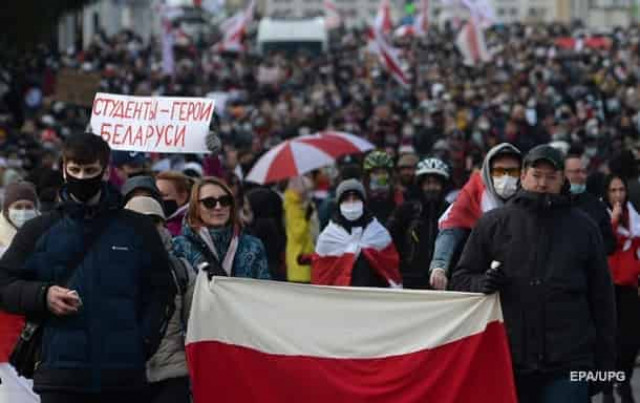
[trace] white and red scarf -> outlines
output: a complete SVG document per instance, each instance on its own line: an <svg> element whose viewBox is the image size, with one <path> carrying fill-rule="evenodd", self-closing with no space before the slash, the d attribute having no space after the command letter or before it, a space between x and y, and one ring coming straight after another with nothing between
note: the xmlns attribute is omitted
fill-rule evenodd
<svg viewBox="0 0 640 403"><path fill-rule="evenodd" d="M334 222L330 222L318 239L315 253L312 260L312 284L346 286L351 285L352 274L355 263L361 253L372 268L394 288L402 288L402 281L399 266L399 256L389 232L374 218L365 228L359 227L353 228L351 234Z"/></svg>
<svg viewBox="0 0 640 403"><path fill-rule="evenodd" d="M232 269L239 242L239 232L238 228L234 228L230 244L226 253L224 256L220 256L207 227L202 227L198 230L198 234L215 257L221 264L221 266L228 276L232 276Z"/></svg>

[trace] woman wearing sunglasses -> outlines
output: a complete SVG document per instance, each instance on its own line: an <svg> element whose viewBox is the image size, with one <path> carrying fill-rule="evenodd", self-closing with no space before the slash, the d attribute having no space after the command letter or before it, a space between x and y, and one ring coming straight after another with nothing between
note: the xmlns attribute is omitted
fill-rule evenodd
<svg viewBox="0 0 640 403"><path fill-rule="evenodd" d="M183 235L174 239L174 252L177 256L185 258L193 267L206 270L212 275L253 278L260 279L270 279L265 249L260 240L243 232L238 216L238 207L230 189L222 180L212 177L203 179L193 186L186 219L183 228Z"/></svg>

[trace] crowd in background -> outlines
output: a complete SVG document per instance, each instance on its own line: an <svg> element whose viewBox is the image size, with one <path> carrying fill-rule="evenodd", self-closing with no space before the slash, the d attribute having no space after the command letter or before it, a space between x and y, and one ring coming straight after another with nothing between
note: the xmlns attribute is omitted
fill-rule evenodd
<svg viewBox="0 0 640 403"><path fill-rule="evenodd" d="M41 156L57 152L60 140L74 130L85 129L89 110L55 101L55 74L64 68L101 73L100 91L136 95L204 96L212 92L226 92L229 96L225 106L218 110L216 129L224 143L223 168L243 176L262 152L286 138L330 128L364 136L396 158L401 153L438 154L452 166L453 182L459 188L490 147L506 140L525 152L536 144L554 141L564 148L579 147L591 161L594 170L623 149L634 149L638 138L640 98L638 87L638 45L640 33L636 27L612 31L610 48L565 49L556 45L558 38L580 34L584 30L560 25L542 26L510 25L491 29L487 34L488 47L493 55L492 62L473 67L466 66L454 43L454 30L433 28L426 38L396 38L402 62L412 81L411 90L400 87L368 53L365 31L347 31L332 37L329 52L321 55L272 53L261 56L253 52L237 55L214 53L206 41L186 42L176 48L176 66L174 78L163 76L160 50L157 42L146 43L127 31L113 37L97 36L86 50L55 52L44 46L33 53L2 61L0 68L0 154L5 157L8 170L30 171L40 166ZM171 168L182 165L173 160ZM194 155L187 158L202 163Z"/></svg>
<svg viewBox="0 0 640 403"><path fill-rule="evenodd" d="M207 268L212 273L290 281L372 286L394 286L402 283L411 288L446 288L446 280L430 278L429 265L437 250L438 220L473 174L479 172L486 187L504 201L512 196L506 184L494 179L520 169L521 157L537 145L548 144L579 161L574 169L585 178L570 185L584 185L595 198L603 198L617 223L637 216L622 208L628 198L611 196L612 186L622 186L635 210L640 210L640 183L636 151L640 148L640 29L634 26L609 32L610 46L568 48L558 45L558 38L589 35L580 27L557 25L511 25L491 28L486 34L492 62L467 67L455 44L456 32L450 27L432 28L426 38L394 38L412 87L402 88L368 52L366 31L344 30L331 37L329 52L322 54L272 52L268 54L216 54L207 41L187 41L175 47L176 69L173 77L164 76L158 42L146 43L128 31L110 38L98 34L86 50L55 52L45 46L13 60L0 60L0 184L5 193L2 225L17 228L28 218L17 210L49 211L59 199L59 190L65 182L60 167L62 144L71 134L86 131L90 109L55 100L56 74L63 69L101 73L100 92L135 95L205 96L211 92L224 93L227 101L217 109L211 129L222 141L221 152L204 155L169 155L117 152L111 153L109 182L123 193L124 202L147 197L129 209L160 218L167 231L161 231L166 248L199 270L212 252L221 267ZM366 156L346 156L330 167L263 187L243 181L259 157L267 150L286 139L327 129L339 130L366 138L378 148ZM376 264L394 257L383 253L356 261L350 278L318 278L310 269L335 252L335 240L349 237L358 222L378 252L393 242L401 260L397 275ZM516 166L496 167L486 152L502 143L510 143L508 153ZM33 183L33 189L14 189L22 179ZM33 205L9 208L9 202L27 200ZM606 176L614 172L621 184ZM222 208L230 208L230 213L218 214Z"/></svg>

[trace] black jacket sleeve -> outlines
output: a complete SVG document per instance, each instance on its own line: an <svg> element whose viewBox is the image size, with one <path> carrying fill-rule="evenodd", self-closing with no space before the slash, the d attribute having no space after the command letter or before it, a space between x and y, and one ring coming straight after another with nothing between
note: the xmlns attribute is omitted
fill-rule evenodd
<svg viewBox="0 0 640 403"><path fill-rule="evenodd" d="M144 255L148 257L145 262L142 272L140 291L142 303L141 311L141 319L147 355L150 357L157 349L163 336L165 326L174 309L174 300L176 291L171 276L171 268L168 254L156 228L151 220L146 217L126 211L122 214L126 214L133 223L140 237L143 241Z"/></svg>
<svg viewBox="0 0 640 403"><path fill-rule="evenodd" d="M391 215L386 226L398 251L401 253L405 250L404 239L405 233L409 224L412 207L411 203L404 203L404 204L396 208Z"/></svg>
<svg viewBox="0 0 640 403"><path fill-rule="evenodd" d="M596 360L596 370L610 371L615 369L616 357L616 314L614 288L608 265L601 240L599 234L594 232L591 251L592 255L588 262L588 295L592 318L596 331L596 344L595 348Z"/></svg>
<svg viewBox="0 0 640 403"><path fill-rule="evenodd" d="M479 220L470 235L457 266L452 276L451 283L452 289L458 291L477 292L481 292L482 288L482 281L486 272L490 267L491 259L490 242L492 238L492 231L493 223L491 214L487 214Z"/></svg>
<svg viewBox="0 0 640 403"><path fill-rule="evenodd" d="M33 280L34 273L29 272L24 266L26 260L34 250L38 240L61 217L57 211L37 217L27 222L17 233L10 246L0 260L0 307L8 312L25 315L31 317L44 315L48 312L46 304L46 294L50 284Z"/></svg>
<svg viewBox="0 0 640 403"><path fill-rule="evenodd" d="M614 253L616 249L616 238L614 234L613 229L609 215L604 206L599 202L602 206L601 207L601 211L600 218L597 224L600 230L602 237L603 244L605 252L608 256Z"/></svg>

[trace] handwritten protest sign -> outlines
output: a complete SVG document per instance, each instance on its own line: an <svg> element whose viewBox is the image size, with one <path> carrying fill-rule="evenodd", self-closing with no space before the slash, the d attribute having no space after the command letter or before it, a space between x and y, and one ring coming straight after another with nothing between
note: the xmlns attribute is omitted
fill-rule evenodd
<svg viewBox="0 0 640 403"><path fill-rule="evenodd" d="M214 100L202 98L164 97L139 97L97 93L93 103L90 125L94 134L102 136L114 150L172 153L202 153L207 152L205 140L214 111Z"/></svg>
<svg viewBox="0 0 640 403"><path fill-rule="evenodd" d="M69 104L88 107L91 106L95 94L99 88L101 77L99 73L90 73L78 72L64 69L60 71L57 76L56 85L55 99Z"/></svg>

